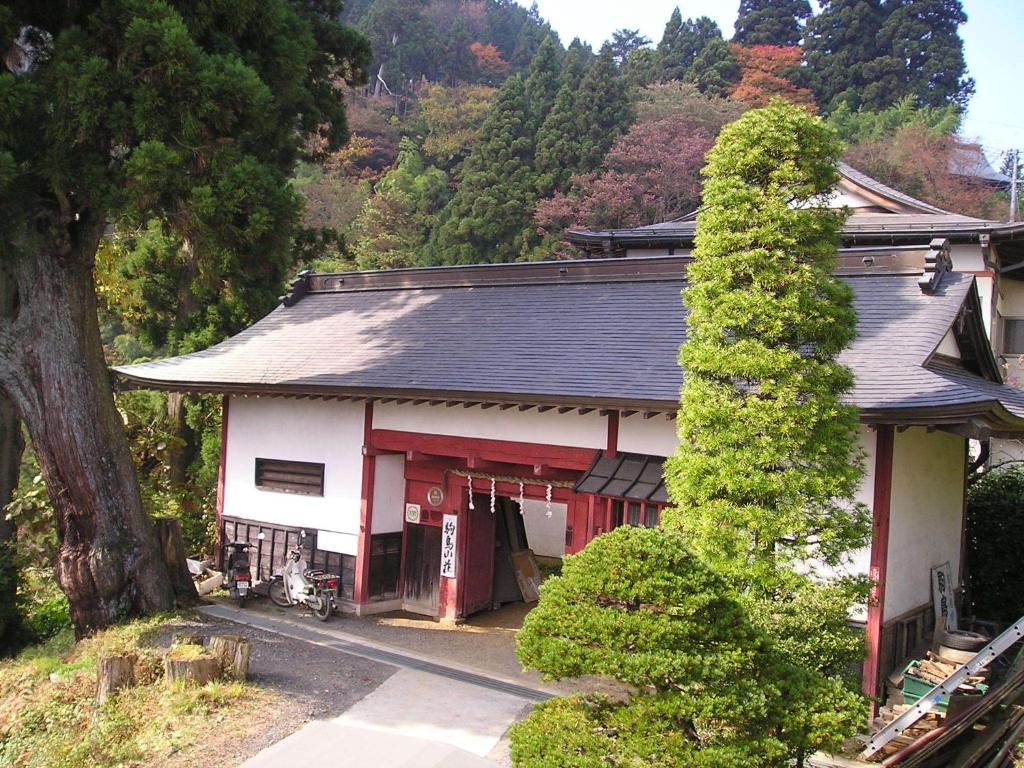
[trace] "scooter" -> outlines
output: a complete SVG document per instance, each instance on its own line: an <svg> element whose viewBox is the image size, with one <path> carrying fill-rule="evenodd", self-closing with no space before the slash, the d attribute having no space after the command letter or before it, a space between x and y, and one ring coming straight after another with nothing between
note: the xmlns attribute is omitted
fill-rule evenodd
<svg viewBox="0 0 1024 768"><path fill-rule="evenodd" d="M285 607L301 604L309 607L320 621L326 621L337 606L337 591L340 578L336 575L308 569L299 549L293 549L289 551L288 560L282 574L274 577L269 586L269 597L278 606Z"/></svg>
<svg viewBox="0 0 1024 768"><path fill-rule="evenodd" d="M247 542L236 541L224 545L230 550L227 557L224 578L224 584L228 587L230 598L237 600L238 608L243 608L252 586L252 578L250 569L249 550L253 546Z"/></svg>

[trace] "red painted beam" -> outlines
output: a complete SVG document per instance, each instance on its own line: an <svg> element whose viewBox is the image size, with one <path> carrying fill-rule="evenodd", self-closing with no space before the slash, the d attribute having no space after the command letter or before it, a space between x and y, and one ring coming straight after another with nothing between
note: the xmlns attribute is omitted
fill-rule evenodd
<svg viewBox="0 0 1024 768"><path fill-rule="evenodd" d="M215 538L215 558L219 569L223 570L223 556L222 525L225 497L226 475L226 466L228 431L229 409L229 396L225 394L222 398L222 414L221 441L218 474L215 514L216 533Z"/></svg>
<svg viewBox="0 0 1024 768"><path fill-rule="evenodd" d="M867 656L864 666L862 689L865 695L873 698L879 696L880 673L881 637L884 614L892 483L894 429L893 425L877 425L876 430L876 440L873 503L873 514L869 577L873 583L869 598L866 634Z"/></svg>
<svg viewBox="0 0 1024 768"><path fill-rule="evenodd" d="M370 446L376 450L403 452L414 451L433 456L444 456L467 459L472 457L491 462L523 465L531 467L536 464L546 464L553 468L580 470L588 470L598 450L593 449L478 438L473 438L390 430L372 429Z"/></svg>
<svg viewBox="0 0 1024 768"><path fill-rule="evenodd" d="M369 600L368 590L371 553L371 538L376 456L373 451L364 450L362 471L360 514L360 525L357 540L357 554L354 593L354 603L364 604ZM364 449L372 445L371 439L374 402L368 400L365 405L364 418Z"/></svg>
<svg viewBox="0 0 1024 768"><path fill-rule="evenodd" d="M611 458L615 456L618 450L618 442L620 414L617 412L610 412L607 417L608 421L608 429L607 446L604 453L606 458Z"/></svg>

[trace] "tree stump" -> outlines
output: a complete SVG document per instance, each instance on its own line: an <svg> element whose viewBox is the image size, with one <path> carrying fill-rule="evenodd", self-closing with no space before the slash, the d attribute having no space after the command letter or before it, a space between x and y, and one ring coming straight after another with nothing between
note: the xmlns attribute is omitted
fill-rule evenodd
<svg viewBox="0 0 1024 768"><path fill-rule="evenodd" d="M248 639L235 635L215 635L210 638L209 651L211 655L218 659L224 675L237 680L245 680L248 674L251 651L251 645Z"/></svg>
<svg viewBox="0 0 1024 768"><path fill-rule="evenodd" d="M179 681L199 685L203 685L220 677L221 671L219 660L212 655L194 646L180 646L170 650L164 658L164 671L166 680L170 685Z"/></svg>
<svg viewBox="0 0 1024 768"><path fill-rule="evenodd" d="M196 605L199 601L198 595L195 584L187 565L179 520L171 517L162 517L155 520L161 552L166 565L175 599L179 605Z"/></svg>
<svg viewBox="0 0 1024 768"><path fill-rule="evenodd" d="M135 653L127 655L117 655L100 657L97 661L97 703L102 706L114 692L122 688L135 686L135 670L137 659Z"/></svg>

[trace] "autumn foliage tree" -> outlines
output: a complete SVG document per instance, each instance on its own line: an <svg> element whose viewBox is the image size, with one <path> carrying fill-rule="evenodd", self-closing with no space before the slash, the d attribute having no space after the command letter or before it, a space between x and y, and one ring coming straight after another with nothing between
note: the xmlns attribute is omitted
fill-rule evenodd
<svg viewBox="0 0 1024 768"><path fill-rule="evenodd" d="M812 91L794 83L794 75L801 61L801 48L793 46L757 45L747 46L733 44L730 48L740 68L740 78L730 95L734 99L756 107L767 105L773 98L780 98L792 103L813 108L815 103Z"/></svg>
<svg viewBox="0 0 1024 768"><path fill-rule="evenodd" d="M558 231L575 227L597 229L633 227L668 220L696 209L700 198L700 170L713 141L711 134L675 117L666 117L650 122L638 122L623 136L617 138L598 172L573 176L572 191L555 195L538 203L535 216L538 225L546 231Z"/></svg>
<svg viewBox="0 0 1024 768"><path fill-rule="evenodd" d="M890 186L948 211L983 218L1001 218L1005 209L1005 202L992 187L978 179L954 173L959 155L967 149L958 137L917 124L911 124L898 129L892 136L856 143L845 152L844 159L851 165Z"/></svg>

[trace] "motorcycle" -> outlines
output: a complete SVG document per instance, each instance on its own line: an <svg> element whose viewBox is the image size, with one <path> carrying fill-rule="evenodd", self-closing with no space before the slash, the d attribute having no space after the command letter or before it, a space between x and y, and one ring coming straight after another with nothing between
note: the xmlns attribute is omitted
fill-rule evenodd
<svg viewBox="0 0 1024 768"><path fill-rule="evenodd" d="M289 552L288 560L282 574L274 577L269 586L269 597L277 606L286 607L301 604L309 607L320 621L326 621L337 606L337 594L340 577L317 570L308 570L299 549L293 549Z"/></svg>
<svg viewBox="0 0 1024 768"><path fill-rule="evenodd" d="M246 542L235 541L224 545L230 550L227 557L224 578L224 584L228 588L230 597L236 600L239 608L243 608L252 586L252 580L248 550L254 546Z"/></svg>

